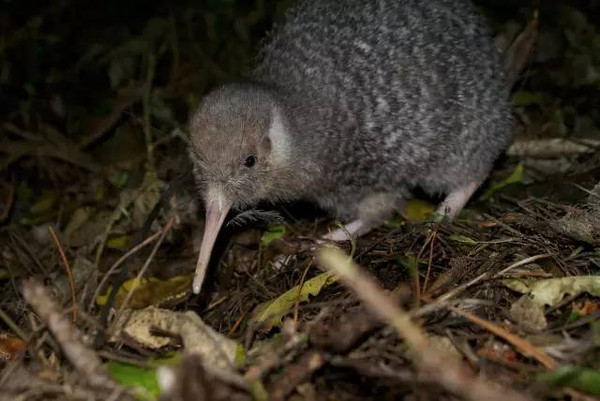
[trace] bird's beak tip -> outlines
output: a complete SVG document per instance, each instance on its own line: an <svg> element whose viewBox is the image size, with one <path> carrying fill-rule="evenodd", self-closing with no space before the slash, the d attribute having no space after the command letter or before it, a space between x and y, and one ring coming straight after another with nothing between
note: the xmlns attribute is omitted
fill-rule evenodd
<svg viewBox="0 0 600 401"><path fill-rule="evenodd" d="M206 216L204 232L201 248L199 254L194 278L192 288L194 294L199 294L204 280L214 245L218 234L230 207L214 202L209 202L206 209Z"/></svg>

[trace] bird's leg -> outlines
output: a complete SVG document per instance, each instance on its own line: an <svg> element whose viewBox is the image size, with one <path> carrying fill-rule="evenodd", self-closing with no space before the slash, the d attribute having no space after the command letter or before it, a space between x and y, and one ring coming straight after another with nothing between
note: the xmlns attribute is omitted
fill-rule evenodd
<svg viewBox="0 0 600 401"><path fill-rule="evenodd" d="M472 182L458 188L450 192L438 207L432 218L435 221L440 221L444 219L453 219L459 214L481 183L477 181L478 182Z"/></svg>
<svg viewBox="0 0 600 401"><path fill-rule="evenodd" d="M338 242L349 240L349 237L358 237L363 235L382 224L388 218L393 214L394 210L398 210L403 203L403 199L399 195L390 193L375 193L364 198L358 205L358 218L347 223L341 228L336 229L323 236L321 240Z"/></svg>

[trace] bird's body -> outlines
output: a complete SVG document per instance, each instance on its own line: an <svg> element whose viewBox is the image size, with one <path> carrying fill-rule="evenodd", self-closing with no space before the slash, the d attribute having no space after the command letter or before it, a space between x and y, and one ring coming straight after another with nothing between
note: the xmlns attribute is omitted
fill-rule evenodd
<svg viewBox="0 0 600 401"><path fill-rule="evenodd" d="M222 212L236 206L253 204L261 200L310 199L346 222L350 232L359 235L382 222L417 186L430 194L448 195L440 207L441 214L456 215L488 174L494 161L510 141L511 122L508 92L498 53L482 20L468 0L301 0L267 39L248 83L224 85L207 96L193 118L191 125L191 156L209 210L211 204ZM329 238L342 239L339 231ZM255 158L249 167L248 156Z"/></svg>

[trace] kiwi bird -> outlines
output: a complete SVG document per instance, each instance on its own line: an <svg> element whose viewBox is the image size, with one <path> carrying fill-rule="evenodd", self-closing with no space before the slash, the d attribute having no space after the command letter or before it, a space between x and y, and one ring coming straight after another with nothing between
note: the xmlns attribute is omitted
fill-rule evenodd
<svg viewBox="0 0 600 401"><path fill-rule="evenodd" d="M191 118L189 152L196 181L206 209L205 229L193 285L194 294L200 291L213 246L225 218L230 210L250 207L260 201L310 200L345 223L345 227L328 233L325 240L346 240L346 232L357 237L376 227L402 206L415 188L443 198L436 215L454 218L489 174L495 160L511 141L511 117L509 92L499 54L484 20L468 0L299 0L267 37L245 82L224 84L207 94Z"/></svg>

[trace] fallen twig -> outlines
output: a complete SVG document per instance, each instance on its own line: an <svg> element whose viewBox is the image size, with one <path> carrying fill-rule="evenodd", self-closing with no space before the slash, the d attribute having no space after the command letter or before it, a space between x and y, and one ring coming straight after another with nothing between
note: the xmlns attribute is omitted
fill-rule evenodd
<svg viewBox="0 0 600 401"><path fill-rule="evenodd" d="M292 357L297 355L298 351L303 347L307 340L306 336L302 336L295 334L286 340L278 344L272 349L260 356L256 363L248 368L243 377L250 382L255 382L263 379L266 374L282 364L283 356Z"/></svg>
<svg viewBox="0 0 600 401"><path fill-rule="evenodd" d="M73 322L75 323L77 320L77 308L75 290L75 286L72 272L70 267L65 253L61 245L59 240L52 227L48 227L52 238L59 253L63 262L63 266L66 272L71 293L72 303L72 308Z"/></svg>
<svg viewBox="0 0 600 401"><path fill-rule="evenodd" d="M524 356L534 358L542 364L548 369L552 370L558 368L558 363L550 356L529 342L498 326L488 321L470 313L459 309L448 304L448 309L498 336L502 338L517 348Z"/></svg>
<svg viewBox="0 0 600 401"><path fill-rule="evenodd" d="M299 385L310 379L314 372L319 369L325 364L326 360L323 354L318 351L310 351L302 356L298 361L286 367L286 373L283 378L277 381L270 392L271 400L276 401L283 400Z"/></svg>
<svg viewBox="0 0 600 401"><path fill-rule="evenodd" d="M309 332L310 343L318 348L340 354L347 353L362 339L369 333L381 327L382 323L371 314L366 312L362 306L345 312L334 322L329 323L322 321L315 324L311 324ZM343 333L342 337L339 333Z"/></svg>
<svg viewBox="0 0 600 401"><path fill-rule="evenodd" d="M94 161L90 155L83 152L68 138L53 127L46 125L41 126L41 133L36 135L21 129L11 123L5 123L1 128L13 134L20 136L23 140L6 140L0 141L0 149L9 156L9 164L13 163L17 160L24 156L33 156L54 158L94 172L101 171L100 165Z"/></svg>
<svg viewBox="0 0 600 401"><path fill-rule="evenodd" d="M328 361L329 365L348 369L352 369L361 375L369 377L390 380L401 383L414 385L417 384L427 386L435 385L436 382L434 378L423 378L419 377L408 367L404 369L391 368L385 365L379 365L371 363L370 362L341 356L332 356Z"/></svg>
<svg viewBox="0 0 600 401"><path fill-rule="evenodd" d="M102 364L100 359L97 354L83 343L81 334L78 328L71 323L63 314L60 308L43 285L37 279L31 278L23 282L22 293L26 301L37 313L41 319L47 326L49 330L63 351L65 356L71 363L85 378L90 385L94 387L106 389L114 389L119 387L114 381L110 379Z"/></svg>
<svg viewBox="0 0 600 401"><path fill-rule="evenodd" d="M536 158L551 158L589 153L595 153L600 146L600 141L595 139L587 138L583 138L575 140L560 138L551 138L547 139L525 140L516 141L511 145L507 151L508 156L514 156Z"/></svg>

